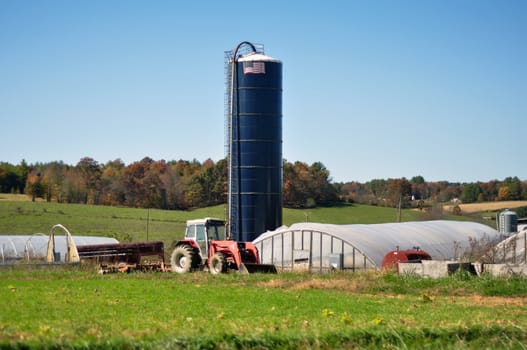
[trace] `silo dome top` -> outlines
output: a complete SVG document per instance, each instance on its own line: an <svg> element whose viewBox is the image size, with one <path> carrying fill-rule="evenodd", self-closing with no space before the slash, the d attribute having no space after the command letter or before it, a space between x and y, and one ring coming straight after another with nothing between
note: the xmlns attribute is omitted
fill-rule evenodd
<svg viewBox="0 0 527 350"><path fill-rule="evenodd" d="M273 62L280 63L281 61L275 58L259 53L251 53L244 56L238 58L237 62L239 62L261 61L266 62Z"/></svg>

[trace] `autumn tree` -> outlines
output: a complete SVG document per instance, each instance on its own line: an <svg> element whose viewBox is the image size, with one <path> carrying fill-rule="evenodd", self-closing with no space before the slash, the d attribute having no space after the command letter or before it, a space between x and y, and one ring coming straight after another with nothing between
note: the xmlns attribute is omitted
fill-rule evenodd
<svg viewBox="0 0 527 350"><path fill-rule="evenodd" d="M498 191L498 200L503 201L508 200L511 198L511 194L510 189L508 186L501 186Z"/></svg>
<svg viewBox="0 0 527 350"><path fill-rule="evenodd" d="M459 198L461 194L461 188L460 184L454 183L450 183L446 181L441 181L436 183L437 186L436 191L435 202L448 202L456 198Z"/></svg>
<svg viewBox="0 0 527 350"><path fill-rule="evenodd" d="M496 180L493 180L488 182L479 184L482 191L482 201L495 201L498 197L498 191L500 182Z"/></svg>
<svg viewBox="0 0 527 350"><path fill-rule="evenodd" d="M462 190L461 199L463 203L472 203L477 202L480 198L480 194L482 194L482 191L479 183L469 183L464 185Z"/></svg>
<svg viewBox="0 0 527 350"><path fill-rule="evenodd" d="M356 202L365 203L364 198L365 194L369 194L370 192L365 185L355 181L351 182L345 183L340 183L338 188L338 192L342 201L349 202Z"/></svg>
<svg viewBox="0 0 527 350"><path fill-rule="evenodd" d="M31 196L33 202L38 198L43 198L45 191L41 181L41 173L39 169L35 169L28 174L25 188L26 194Z"/></svg>
<svg viewBox="0 0 527 350"><path fill-rule="evenodd" d="M308 205L309 197L306 181L308 172L308 168L307 164L299 162L291 163L284 161L283 168L283 202L286 207L299 208L303 208Z"/></svg>
<svg viewBox="0 0 527 350"><path fill-rule="evenodd" d="M97 161L92 158L88 157L84 157L76 165L75 169L79 177L82 184L78 188L85 192L81 194L84 198L83 202L86 204L99 204L100 184L102 171L101 167Z"/></svg>
<svg viewBox="0 0 527 350"><path fill-rule="evenodd" d="M504 179L504 180L498 191L498 200L518 200L522 198L522 184L518 177L508 177Z"/></svg>
<svg viewBox="0 0 527 350"><path fill-rule="evenodd" d="M121 180L123 176L125 165L120 158L106 163L101 174L100 183L101 194L100 195L101 204L108 205L124 205L125 201L125 189Z"/></svg>
<svg viewBox="0 0 527 350"><path fill-rule="evenodd" d="M61 162L52 162L43 167L42 173L41 184L43 188L45 195L44 195L47 202L55 201L59 203L65 201L65 197L66 195L63 190L64 186L63 187L65 176L67 169L71 167Z"/></svg>
<svg viewBox="0 0 527 350"><path fill-rule="evenodd" d="M329 172L322 163L318 162L314 163L310 166L302 162L295 162L294 165L284 160L283 167L283 202L285 207L302 208L313 207L317 205L328 205L339 200L335 187L331 183Z"/></svg>
<svg viewBox="0 0 527 350"><path fill-rule="evenodd" d="M0 193L22 193L24 190L27 174L27 173L23 175L21 169L18 167L5 162L0 162Z"/></svg>
<svg viewBox="0 0 527 350"><path fill-rule="evenodd" d="M405 177L400 179L389 179L388 182L388 196L387 194L388 205L393 206L409 207L409 203L411 196L412 187L409 181Z"/></svg>
<svg viewBox="0 0 527 350"><path fill-rule="evenodd" d="M180 169L180 165L176 162L169 162L167 165L167 171L163 174L160 175L160 179L163 186L165 190L165 201L163 204L163 209L186 209L187 207L185 204L185 193L186 189L185 184L183 173Z"/></svg>
<svg viewBox="0 0 527 350"><path fill-rule="evenodd" d="M192 207L197 203L203 206L208 206L220 204L225 202L226 198L227 170L227 160L222 160L216 164L211 160L209 159L203 163L200 173L192 177L188 187L188 193L187 197Z"/></svg>
<svg viewBox="0 0 527 350"><path fill-rule="evenodd" d="M338 199L337 193L335 188L332 184L329 170L320 162L315 162L309 167L310 179L311 179L309 188L311 188L313 196L317 205L321 205L323 206L327 205L334 204Z"/></svg>
<svg viewBox="0 0 527 350"><path fill-rule="evenodd" d="M367 184L371 192L376 200L380 200L378 199L384 200L387 196L388 194L387 181L383 179L374 179L367 183Z"/></svg>
<svg viewBox="0 0 527 350"><path fill-rule="evenodd" d="M415 176L411 178L410 182L412 187L412 190L411 190L413 198L417 200L423 199L427 199L429 197L428 188L427 184L424 178L425 177L418 175L420 176Z"/></svg>
<svg viewBox="0 0 527 350"><path fill-rule="evenodd" d="M135 207L148 207L157 208L161 207L162 199L162 192L160 175L166 170L166 165L165 161L157 162L148 157L144 157L141 161L132 163L123 170L122 182L124 191L125 203L130 206Z"/></svg>

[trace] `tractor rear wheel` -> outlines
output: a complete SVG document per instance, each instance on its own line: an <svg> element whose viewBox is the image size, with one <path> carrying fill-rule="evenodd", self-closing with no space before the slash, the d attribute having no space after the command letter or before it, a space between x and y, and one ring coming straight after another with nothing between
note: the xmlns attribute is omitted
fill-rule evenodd
<svg viewBox="0 0 527 350"><path fill-rule="evenodd" d="M227 272L227 264L223 255L223 254L219 253L215 253L212 257L209 265L209 270L211 274L219 274Z"/></svg>
<svg viewBox="0 0 527 350"><path fill-rule="evenodd" d="M185 273L189 272L192 268L193 262L195 259L195 254L191 247L186 245L176 246L171 256L171 271L179 273Z"/></svg>

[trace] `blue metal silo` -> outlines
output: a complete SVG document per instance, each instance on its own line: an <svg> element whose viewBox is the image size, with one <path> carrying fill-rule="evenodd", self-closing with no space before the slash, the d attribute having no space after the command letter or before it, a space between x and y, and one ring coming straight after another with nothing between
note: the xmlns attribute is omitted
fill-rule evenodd
<svg viewBox="0 0 527 350"><path fill-rule="evenodd" d="M267 230L273 230L282 225L282 63L278 60L265 55L261 46L257 47L251 43L243 42L231 53L226 72L227 78L226 113L227 149L229 168L229 225L232 238L241 241L251 241Z"/></svg>

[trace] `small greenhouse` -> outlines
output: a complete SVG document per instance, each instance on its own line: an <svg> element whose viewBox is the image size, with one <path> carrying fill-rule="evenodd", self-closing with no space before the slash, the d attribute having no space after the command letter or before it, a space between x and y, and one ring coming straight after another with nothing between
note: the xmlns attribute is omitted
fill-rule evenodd
<svg viewBox="0 0 527 350"><path fill-rule="evenodd" d="M384 255L393 250L420 249L426 251L435 260L459 260L479 242L496 242L503 238L498 232L489 226L473 222L437 220L431 221L378 224L360 224L342 225L315 223L296 223L289 227L284 226L261 235L253 242L258 248L262 264L273 264L278 268L284 270L295 270L326 271L334 269L354 270L363 269L380 269Z"/></svg>
<svg viewBox="0 0 527 350"><path fill-rule="evenodd" d="M0 235L0 264L24 263L37 261L46 259L49 239L49 235L40 233L30 235ZM116 239L107 237L85 236L72 236L74 242L76 246L97 244L118 243ZM65 235L55 235L55 251L63 262L67 252L67 239Z"/></svg>

